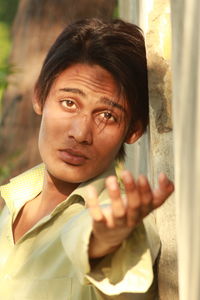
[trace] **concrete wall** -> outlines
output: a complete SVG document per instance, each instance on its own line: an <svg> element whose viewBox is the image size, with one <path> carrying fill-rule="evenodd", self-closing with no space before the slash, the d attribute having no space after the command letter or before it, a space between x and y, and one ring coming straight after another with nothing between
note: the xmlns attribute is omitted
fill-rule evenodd
<svg viewBox="0 0 200 300"><path fill-rule="evenodd" d="M171 79L171 35L170 0L122 0L119 2L121 17L139 25L144 31L146 39L147 55L148 59L149 81L150 111L150 123L148 135L135 145L127 149L128 151L126 166L131 169L136 176L140 173L147 173L153 185L156 185L158 174L164 171L172 180L174 176L173 149L173 134L171 100L172 96ZM158 229L162 244L161 254L158 263L158 278L159 300L178 300L178 294L177 264L176 237L175 202L173 195L164 205L155 212Z"/></svg>

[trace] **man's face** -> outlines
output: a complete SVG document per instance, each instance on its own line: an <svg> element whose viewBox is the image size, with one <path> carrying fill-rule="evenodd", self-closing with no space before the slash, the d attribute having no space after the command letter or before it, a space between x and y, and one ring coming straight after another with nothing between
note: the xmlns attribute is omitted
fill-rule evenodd
<svg viewBox="0 0 200 300"><path fill-rule="evenodd" d="M100 174L109 167L114 160L126 136L128 127L128 117L126 104L124 100L118 98L117 87L116 83L111 74L100 66L94 65L76 64L68 68L57 77L52 86L43 108L41 125L39 137L39 148L42 159L51 175L60 180L71 183L79 183L90 179Z"/></svg>

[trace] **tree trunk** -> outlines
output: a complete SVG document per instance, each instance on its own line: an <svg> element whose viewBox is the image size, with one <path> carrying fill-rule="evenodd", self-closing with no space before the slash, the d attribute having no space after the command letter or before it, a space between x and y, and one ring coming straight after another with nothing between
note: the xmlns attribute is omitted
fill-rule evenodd
<svg viewBox="0 0 200 300"><path fill-rule="evenodd" d="M40 120L33 111L31 103L31 99L33 95L33 87L38 75L43 60L48 49L57 36L67 24L73 21L87 17L100 17L106 19L111 19L117 0L28 0L21 0L17 12L13 28L13 48L11 56L11 62L14 67L14 72L9 79L9 86L5 94L4 101L4 108L0 131L0 165L9 169L9 176L14 175L32 166L40 161L37 146L37 134Z"/></svg>

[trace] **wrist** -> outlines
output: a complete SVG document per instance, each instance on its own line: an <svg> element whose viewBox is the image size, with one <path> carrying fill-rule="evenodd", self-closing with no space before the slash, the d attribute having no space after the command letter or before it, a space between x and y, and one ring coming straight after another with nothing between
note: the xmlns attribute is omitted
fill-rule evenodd
<svg viewBox="0 0 200 300"><path fill-rule="evenodd" d="M91 234L89 246L89 251L88 249L89 254L89 258L91 259L100 258L109 254L117 250L121 244L114 245L110 245L107 243L101 241L103 240L98 239L92 234Z"/></svg>

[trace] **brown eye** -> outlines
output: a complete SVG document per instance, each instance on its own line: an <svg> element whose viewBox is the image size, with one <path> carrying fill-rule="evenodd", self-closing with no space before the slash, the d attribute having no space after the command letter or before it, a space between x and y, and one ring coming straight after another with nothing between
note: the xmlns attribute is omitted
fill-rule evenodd
<svg viewBox="0 0 200 300"><path fill-rule="evenodd" d="M111 113L107 112L104 113L104 118L106 118L108 120L112 118L113 117Z"/></svg>
<svg viewBox="0 0 200 300"><path fill-rule="evenodd" d="M98 124L108 124L106 125L111 124L109 125L117 123L117 119L112 112L108 111L104 111L102 112L97 115L96 122Z"/></svg>
<svg viewBox="0 0 200 300"><path fill-rule="evenodd" d="M62 106L66 107L64 108L75 109L76 107L76 105L74 101L69 99L65 100L62 100L61 102Z"/></svg>
<svg viewBox="0 0 200 300"><path fill-rule="evenodd" d="M105 112L101 113L101 116L104 120L108 121L108 120L112 121L116 121L116 120L112 113L111 113L107 111L108 112Z"/></svg>

